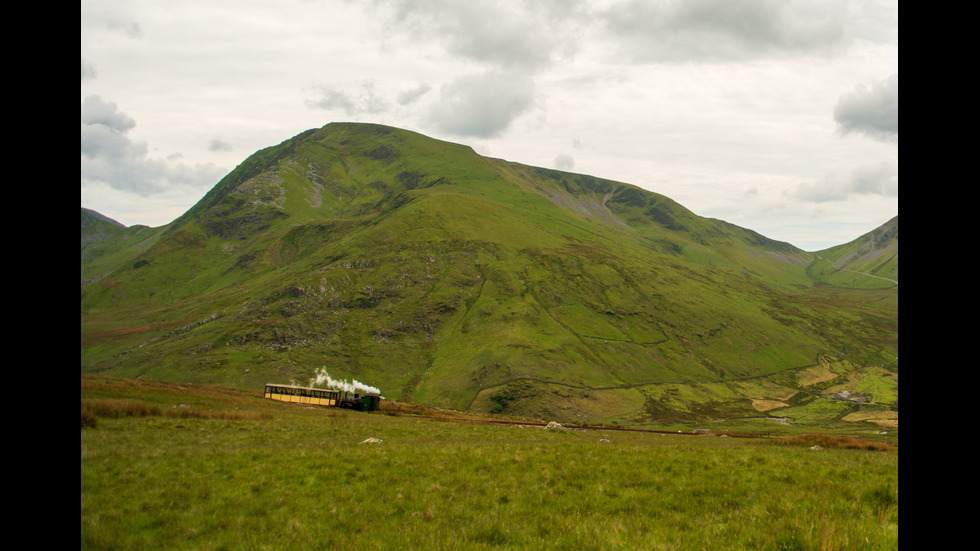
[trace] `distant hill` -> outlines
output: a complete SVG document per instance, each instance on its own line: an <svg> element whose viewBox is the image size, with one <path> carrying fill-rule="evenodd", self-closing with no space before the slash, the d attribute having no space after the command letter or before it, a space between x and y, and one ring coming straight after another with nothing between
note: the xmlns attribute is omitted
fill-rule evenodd
<svg viewBox="0 0 980 551"><path fill-rule="evenodd" d="M112 226L125 227L124 225L93 210L82 207L82 228L84 233L85 228L103 222L107 223Z"/></svg>
<svg viewBox="0 0 980 551"><path fill-rule="evenodd" d="M898 282L898 217L896 216L878 228L848 243L817 252L816 256L827 263L816 262L811 272L826 281L841 285L864 287L887 287Z"/></svg>
<svg viewBox="0 0 980 551"><path fill-rule="evenodd" d="M81 208L81 236L83 248L88 243L93 243L105 240L111 235L125 228L122 224L90 209Z"/></svg>
<svg viewBox="0 0 980 551"><path fill-rule="evenodd" d="M331 123L252 154L181 217L166 226L124 228L82 209L82 372L258 388L266 382L308 382L323 368L334 378L354 378L382 389L388 397L436 406L550 416L557 419L650 421L659 418L751 414L753 402L798 386L796 372L835 359L862 365L886 364L897 359L897 284L871 285L841 275L843 269L862 271L897 281L897 224L854 242L814 254L723 221L699 217L671 199L625 183L483 157L468 147L377 124ZM709 396L713 385L723 385L728 396Z"/></svg>

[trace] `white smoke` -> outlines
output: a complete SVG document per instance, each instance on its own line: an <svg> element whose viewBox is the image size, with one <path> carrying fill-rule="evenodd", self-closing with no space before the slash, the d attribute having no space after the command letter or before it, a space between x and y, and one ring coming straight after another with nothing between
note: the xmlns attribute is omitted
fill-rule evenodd
<svg viewBox="0 0 980 551"><path fill-rule="evenodd" d="M340 390L353 393L359 392L380 394L380 390L376 387L371 386L360 382L355 379L350 382L346 380L336 380L330 377L325 368L316 370L315 377L310 380L309 387L315 387L324 385L328 388Z"/></svg>

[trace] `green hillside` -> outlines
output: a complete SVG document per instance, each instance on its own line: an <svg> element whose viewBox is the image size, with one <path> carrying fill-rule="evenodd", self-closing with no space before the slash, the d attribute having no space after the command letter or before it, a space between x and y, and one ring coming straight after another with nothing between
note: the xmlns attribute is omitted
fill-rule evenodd
<svg viewBox="0 0 980 551"><path fill-rule="evenodd" d="M163 228L111 228L88 240L83 208L81 372L258 389L266 382L308 382L320 368L335 378L354 378L380 388L386 397L438 406L582 420L654 423L664 420L759 416L758 400L800 399L800 372L832 362L838 382L868 366L889 365L897 381L897 283L869 285L846 278L825 259L884 274L897 282L897 218L894 227L895 263L863 264L865 256L829 249L818 256L722 221L700 217L668 198L624 183L481 157L470 148L380 125L333 123L260 151L243 162L183 216Z"/></svg>

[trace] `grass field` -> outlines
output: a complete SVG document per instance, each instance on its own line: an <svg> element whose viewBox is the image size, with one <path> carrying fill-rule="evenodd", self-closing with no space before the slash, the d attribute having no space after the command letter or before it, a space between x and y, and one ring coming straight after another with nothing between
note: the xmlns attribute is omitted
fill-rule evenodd
<svg viewBox="0 0 980 551"><path fill-rule="evenodd" d="M432 410L418 416L412 406L390 403L386 412L366 413L330 408L311 408L263 400L258 393L217 387L81 376L81 549L530 549L898 549L898 453L894 447L839 437L810 435L770 439L617 431L546 429L539 426L469 422L451 412Z"/></svg>

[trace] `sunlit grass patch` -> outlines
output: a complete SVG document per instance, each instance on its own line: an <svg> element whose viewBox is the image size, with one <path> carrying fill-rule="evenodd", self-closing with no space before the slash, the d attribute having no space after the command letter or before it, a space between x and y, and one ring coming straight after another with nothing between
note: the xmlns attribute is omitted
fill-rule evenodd
<svg viewBox="0 0 980 551"><path fill-rule="evenodd" d="M789 407L787 403L774 400L752 400L752 405L754 409L761 412L765 412L785 407Z"/></svg>
<svg viewBox="0 0 980 551"><path fill-rule="evenodd" d="M823 365L814 366L798 372L797 374L800 386L805 387L835 379L838 375L830 370L828 365Z"/></svg>
<svg viewBox="0 0 980 551"><path fill-rule="evenodd" d="M861 422L865 421L874 423L884 427L894 428L898 428L899 413L894 411L862 411L847 414L842 418L844 421Z"/></svg>

